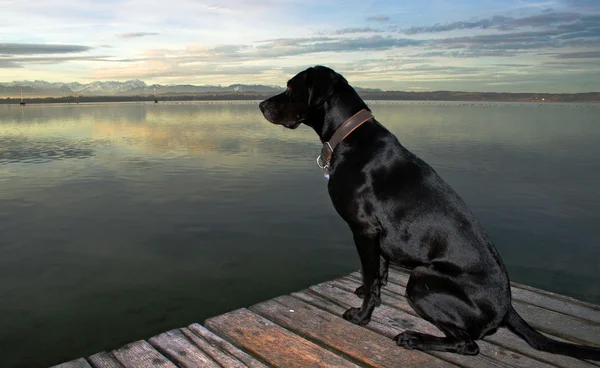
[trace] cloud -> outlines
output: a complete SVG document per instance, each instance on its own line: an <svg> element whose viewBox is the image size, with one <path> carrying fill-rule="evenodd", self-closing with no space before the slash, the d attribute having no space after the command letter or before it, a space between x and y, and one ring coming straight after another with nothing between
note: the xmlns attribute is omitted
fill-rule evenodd
<svg viewBox="0 0 600 368"><path fill-rule="evenodd" d="M229 55L236 54L245 50L249 49L251 46L247 45L220 45L222 46L217 46L210 49L210 52L216 54L225 55Z"/></svg>
<svg viewBox="0 0 600 368"><path fill-rule="evenodd" d="M496 63L498 64L494 64L494 66L504 67L513 68L511 67L520 68L528 68L533 67L533 65L527 64L508 63Z"/></svg>
<svg viewBox="0 0 600 368"><path fill-rule="evenodd" d="M118 37L125 39L139 38L141 37L150 36L159 35L159 33L153 32L138 32L136 33L129 33L119 34Z"/></svg>
<svg viewBox="0 0 600 368"><path fill-rule="evenodd" d="M541 66L546 67L552 68L556 68L562 70L570 68L579 68L583 67L590 70L590 74L592 71L596 72L600 71L599 62L596 60L587 60L579 60L557 61L553 61L545 62L541 63Z"/></svg>
<svg viewBox="0 0 600 368"><path fill-rule="evenodd" d="M497 16L492 18L474 21L465 21L455 22L443 25L439 24L436 24L432 26L414 27L409 28L403 31L405 34L409 35L431 33L435 33L446 32L455 30L474 29L474 28L487 29L491 28L500 24L505 24L506 20L510 18L503 16Z"/></svg>
<svg viewBox="0 0 600 368"><path fill-rule="evenodd" d="M472 49L454 50L433 51L425 52L415 55L411 55L417 57L425 57L429 58L434 57L457 58L470 58L493 57L512 57L517 55L517 52L513 51L501 50L492 50L478 49L470 48Z"/></svg>
<svg viewBox="0 0 600 368"><path fill-rule="evenodd" d="M566 6L571 7L578 8L586 10L593 10L600 11L600 3L596 0L564 0L562 1Z"/></svg>
<svg viewBox="0 0 600 368"><path fill-rule="evenodd" d="M391 19L387 16L383 15L373 15L375 16L371 16L366 19L368 21L380 22L380 23L389 21Z"/></svg>
<svg viewBox="0 0 600 368"><path fill-rule="evenodd" d="M110 60L111 56L101 55L96 56L68 56L46 57L13 57L5 59L0 58L0 61L10 61L15 63L30 64L57 64L72 61L89 61L112 62L133 62L143 60L141 59L111 59Z"/></svg>
<svg viewBox="0 0 600 368"><path fill-rule="evenodd" d="M350 28L346 28L334 31L333 34L338 35L350 34L363 33L381 33L388 32L391 30L389 29L380 29L369 27L352 27Z"/></svg>
<svg viewBox="0 0 600 368"><path fill-rule="evenodd" d="M515 27L521 31L512 30L508 31L479 34L471 36L457 37L435 38L429 40L425 45L438 50L422 55L427 56L436 56L459 57L501 56L514 56L520 53L528 53L539 52L552 49L589 47L600 48L600 15L587 15L555 14L550 18L546 18L545 15L518 19L510 22L511 27ZM565 24L559 23L567 20L573 21ZM558 24L551 23L549 19L554 19ZM448 28L455 29L455 24ZM545 21L550 22L543 26ZM535 30L524 30L533 28ZM501 23L505 25L509 23Z"/></svg>
<svg viewBox="0 0 600 368"><path fill-rule="evenodd" d="M92 47L77 45L68 45L46 44L9 43L0 43L0 54L13 55L24 55L47 54L79 53L91 50Z"/></svg>
<svg viewBox="0 0 600 368"><path fill-rule="evenodd" d="M310 39L284 39L266 43L260 46L257 56L264 57L276 57L326 52L346 52L376 50L386 50L395 48L422 45L425 44L423 40L376 35L369 37L343 38L332 39L328 38L322 41L313 41ZM282 41L284 41L290 46L282 47Z"/></svg>
<svg viewBox="0 0 600 368"><path fill-rule="evenodd" d="M0 59L0 68L21 68L22 66L18 64L11 60L4 59Z"/></svg>
<svg viewBox="0 0 600 368"><path fill-rule="evenodd" d="M54 65L63 63L76 61L99 62L122 63L129 63L143 61L148 59L142 58L116 58L106 55L82 56L48 56L4 57L0 56L0 68L21 68L27 65L33 64L40 65Z"/></svg>
<svg viewBox="0 0 600 368"><path fill-rule="evenodd" d="M600 58L600 51L588 51L586 52L579 52L565 53L557 54L554 58L561 59L584 58Z"/></svg>
<svg viewBox="0 0 600 368"><path fill-rule="evenodd" d="M334 41L336 38L324 37L312 37L310 38L288 38L270 39L264 40L257 42L260 44L266 44L270 43L272 47L273 46L283 47L288 46L293 46L305 43L315 42L328 41Z"/></svg>
<svg viewBox="0 0 600 368"><path fill-rule="evenodd" d="M475 46L481 49L497 49L508 50L531 49L554 46L558 46L559 42L555 40L552 36L560 35L562 32L555 30L535 32L524 32L512 33L479 35L470 37L459 37L440 39L431 42L436 45L442 45L454 47L466 47Z"/></svg>
<svg viewBox="0 0 600 368"><path fill-rule="evenodd" d="M428 26L424 26L404 28L393 25L378 28L368 27L354 27L344 28L330 32L332 34L339 35L357 33L402 33L408 35L416 35L440 33L454 31L479 29L482 30L493 30L510 31L528 27L535 28L545 28L549 29L557 27L564 32L579 32L594 29L598 29L600 22L600 15L596 14L584 15L584 14L569 12L546 12L541 14L525 17L518 18L507 16L499 15L487 18L474 20L453 22L445 24L436 24Z"/></svg>
<svg viewBox="0 0 600 368"><path fill-rule="evenodd" d="M561 24L573 22L579 22L586 23L591 21L596 22L600 16L594 15L590 16L574 13L565 13L549 12L538 15L520 18L504 16L496 16L479 20L454 22L442 25L438 24L432 26L418 27L412 27L405 30L406 35L445 32L457 30L484 29L512 30L525 27L533 27L537 28L542 27L546 28L556 24Z"/></svg>

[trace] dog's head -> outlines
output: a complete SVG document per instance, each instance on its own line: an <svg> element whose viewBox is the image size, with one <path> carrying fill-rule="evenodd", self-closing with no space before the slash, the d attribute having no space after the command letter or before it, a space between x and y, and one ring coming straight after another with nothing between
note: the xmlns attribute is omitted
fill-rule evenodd
<svg viewBox="0 0 600 368"><path fill-rule="evenodd" d="M259 107L265 118L272 123L284 126L285 128L295 129L302 123L312 126L311 118L317 115L316 113L333 94L334 87L340 83L348 84L344 77L343 77L331 69L323 66L316 66L307 69L299 73L288 81L286 91L278 95L272 97L260 103Z"/></svg>

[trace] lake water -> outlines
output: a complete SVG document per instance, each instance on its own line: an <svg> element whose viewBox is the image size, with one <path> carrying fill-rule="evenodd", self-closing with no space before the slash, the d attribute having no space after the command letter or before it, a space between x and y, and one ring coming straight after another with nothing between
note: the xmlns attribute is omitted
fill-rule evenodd
<svg viewBox="0 0 600 368"><path fill-rule="evenodd" d="M45 366L117 347L125 343L197 321L358 270L359 261L349 230L333 209L326 190L326 181L314 161L321 147L314 131L304 126L294 131L271 125L261 115L255 102L199 103L107 104L0 106L0 352L0 367L30 367ZM491 235L510 271L510 279L600 304L600 105L483 103L370 102L374 115L396 135L404 145L427 161L468 203Z"/></svg>

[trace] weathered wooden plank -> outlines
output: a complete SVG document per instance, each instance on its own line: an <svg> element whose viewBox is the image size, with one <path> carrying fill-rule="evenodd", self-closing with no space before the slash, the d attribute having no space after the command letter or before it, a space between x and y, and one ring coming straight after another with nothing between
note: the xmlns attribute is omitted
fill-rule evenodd
<svg viewBox="0 0 600 368"><path fill-rule="evenodd" d="M232 312L206 320L204 324L210 330L257 356L272 366L284 367L358 367L358 366L323 348L298 336L266 319L246 309L239 309Z"/></svg>
<svg viewBox="0 0 600 368"><path fill-rule="evenodd" d="M97 368L123 368L123 365L119 363L117 359L111 354L106 352L101 352L88 357L88 360L92 366L92 367Z"/></svg>
<svg viewBox="0 0 600 368"><path fill-rule="evenodd" d="M406 330L411 330L431 334L437 336L445 336L436 327L421 318L402 312L397 309L384 305L375 309L371 321L366 327L391 339L398 334ZM483 354L475 356L467 356L450 353L438 352L426 352L429 354L456 365L463 367L470 367L474 368L485 367L514 367L515 365L489 357ZM331 310L331 313L343 313L347 308L356 304L357 297L353 294L347 291L333 286L327 283L324 283L310 287L310 291L341 306L341 310L337 311ZM312 304L310 300L303 297L302 293L292 293L293 296ZM328 308L331 306L325 305L315 305L321 308ZM507 360L512 361L511 357L507 355Z"/></svg>
<svg viewBox="0 0 600 368"><path fill-rule="evenodd" d="M301 336L305 336L314 341L333 349L362 363L377 367L422 367L426 366L435 367L457 367L451 364L420 351L399 349L395 342L388 338L366 329L348 322L341 318L290 296L282 296L265 302L257 304L248 309Z"/></svg>
<svg viewBox="0 0 600 368"><path fill-rule="evenodd" d="M50 368L92 368L84 358L80 358L71 361L59 364L52 367Z"/></svg>
<svg viewBox="0 0 600 368"><path fill-rule="evenodd" d="M520 289L534 293L545 295L568 303L572 303L581 305L591 309L596 309L594 310L600 311L600 305L595 304L584 301L568 296L537 288L528 285L520 284L522 283L511 282L512 287Z"/></svg>
<svg viewBox="0 0 600 368"><path fill-rule="evenodd" d="M160 352L176 364L184 368L204 367L209 368L222 368L217 363L202 350L191 341L179 330L175 329L150 338L148 342Z"/></svg>
<svg viewBox="0 0 600 368"><path fill-rule="evenodd" d="M516 283L511 283L511 294L514 301L530 304L546 309L572 316L592 322L596 324L600 324L600 306L585 302L566 296ZM401 268L393 267L389 271L388 281L405 287L408 281L409 271ZM360 277L360 272L355 272L350 275Z"/></svg>
<svg viewBox="0 0 600 368"><path fill-rule="evenodd" d="M568 368L577 368L593 367L593 365L581 360L561 355L552 354L539 351L532 348L522 340L505 329L501 328L498 332L493 335L484 338L484 341L492 343L497 346L503 347L512 351L537 360L558 366ZM388 284L382 291L382 301L385 305L389 305L399 309L404 312L417 316L404 297L399 294L400 292L404 293L404 291L399 291L392 285ZM360 283L354 278L343 278L332 281L332 284L337 286L347 291L353 291ZM397 293L389 292L390 288ZM480 348L482 344L478 341Z"/></svg>
<svg viewBox="0 0 600 368"><path fill-rule="evenodd" d="M263 363L252 357L232 344L224 340L199 324L195 323L188 326L190 332L207 342L208 344L217 348L237 359L250 368L268 368ZM229 367L230 362L212 349L208 349L203 345L199 345L217 361L223 365ZM199 342L187 333L188 329L183 329L184 334L190 338L196 343Z"/></svg>
<svg viewBox="0 0 600 368"><path fill-rule="evenodd" d="M485 337L484 340L494 344L530 357L539 361L555 365L559 367L572 368L593 368L597 366L593 363L562 355L552 354L537 350L531 347L524 341L505 328L500 328L495 334Z"/></svg>
<svg viewBox="0 0 600 368"><path fill-rule="evenodd" d="M246 368L247 366L240 361L235 358L228 353L223 351L216 347L211 345L205 340L201 338L195 334L190 330L186 328L182 328L181 331L185 336L208 355L221 366L232 368Z"/></svg>
<svg viewBox="0 0 600 368"><path fill-rule="evenodd" d="M126 368L156 367L167 368L177 368L174 364L156 350L147 342L143 340L141 340L126 345L119 349L112 352L116 359Z"/></svg>
<svg viewBox="0 0 600 368"><path fill-rule="evenodd" d="M600 325L600 311L583 304L570 302L543 294L542 294L519 288L511 287L512 299L516 301L533 305L546 309L582 319L590 323Z"/></svg>
<svg viewBox="0 0 600 368"><path fill-rule="evenodd" d="M520 316L532 326L540 331L582 344L600 346L600 325L592 324L588 322L535 306L523 303L513 302L513 306Z"/></svg>

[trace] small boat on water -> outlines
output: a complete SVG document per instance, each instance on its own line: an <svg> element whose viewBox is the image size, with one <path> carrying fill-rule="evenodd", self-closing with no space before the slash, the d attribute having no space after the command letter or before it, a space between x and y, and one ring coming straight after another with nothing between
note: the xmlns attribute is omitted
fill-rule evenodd
<svg viewBox="0 0 600 368"><path fill-rule="evenodd" d="M24 105L26 104L23 99L23 95L22 88L21 89L21 98L20 105Z"/></svg>

